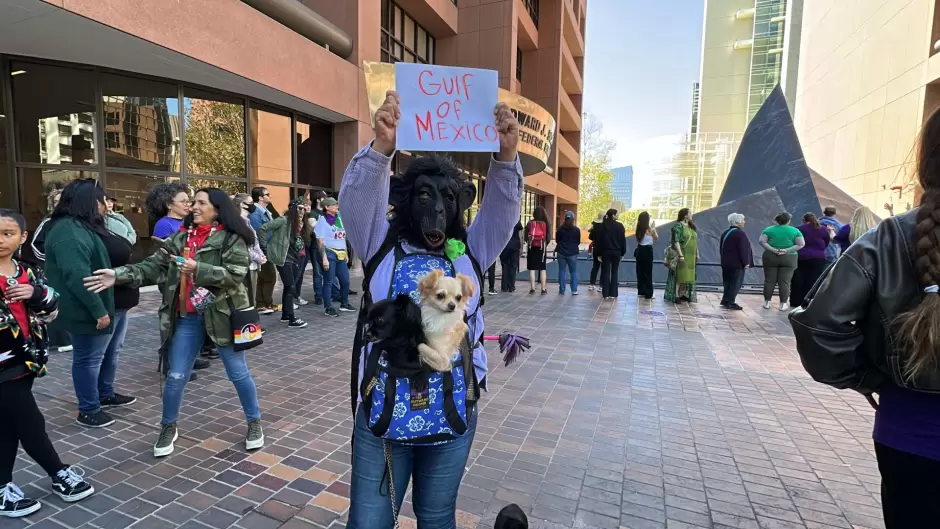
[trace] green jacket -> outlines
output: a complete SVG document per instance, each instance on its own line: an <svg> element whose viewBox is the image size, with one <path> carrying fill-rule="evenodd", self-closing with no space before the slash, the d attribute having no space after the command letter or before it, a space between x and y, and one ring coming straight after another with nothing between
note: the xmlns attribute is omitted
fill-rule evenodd
<svg viewBox="0 0 940 529"><path fill-rule="evenodd" d="M203 314L207 333L214 343L222 347L233 345L233 334L230 319L231 311L227 300L231 299L234 309L242 309L249 306L248 292L243 282L248 270L250 259L247 245L239 236L222 230L211 235L192 257L198 264L193 285L207 288L216 295L216 300ZM140 263L116 268L116 284L138 287L158 283L163 285L163 298L159 310L161 337L164 344L172 336L179 312L179 292L180 270L173 257L161 249ZM166 239L164 246L179 255L185 245L187 232L181 231Z"/></svg>
<svg viewBox="0 0 940 529"><path fill-rule="evenodd" d="M56 322L61 328L69 332L85 335L99 335L112 333L115 312L113 290L109 289L97 294L89 291L84 285L83 278L91 276L95 270L112 268L109 257L101 237L74 219L63 218L54 222L44 240L44 251L46 259L44 271L48 283L60 294L59 303L59 315ZM97 319L108 314L113 322L106 329L97 329Z"/></svg>
<svg viewBox="0 0 940 529"><path fill-rule="evenodd" d="M289 232L287 224L288 220L287 215L283 215L275 219L270 221L262 225L258 230L259 235L258 240L262 250L270 261L277 267L281 267L284 265L288 251L289 237ZM268 240L269 233L271 234Z"/></svg>

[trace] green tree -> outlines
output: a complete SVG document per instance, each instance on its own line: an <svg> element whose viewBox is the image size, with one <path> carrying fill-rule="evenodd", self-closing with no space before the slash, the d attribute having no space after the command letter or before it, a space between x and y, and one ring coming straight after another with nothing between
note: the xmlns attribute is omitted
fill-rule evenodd
<svg viewBox="0 0 940 529"><path fill-rule="evenodd" d="M579 191L579 225L583 228L589 228L598 213L603 213L609 208L613 200L610 184L614 176L611 167L611 153L617 144L603 135L603 126L592 113L585 112L583 121L580 178Z"/></svg>
<svg viewBox="0 0 940 529"><path fill-rule="evenodd" d="M185 132L186 164L189 174L210 175L244 178L246 174L244 108L240 105L208 100L193 99L185 112Z"/></svg>
<svg viewBox="0 0 940 529"><path fill-rule="evenodd" d="M634 209L629 209L631 210L620 211L618 216L619 220L624 226L628 237L635 231L637 220L640 213L644 210Z"/></svg>

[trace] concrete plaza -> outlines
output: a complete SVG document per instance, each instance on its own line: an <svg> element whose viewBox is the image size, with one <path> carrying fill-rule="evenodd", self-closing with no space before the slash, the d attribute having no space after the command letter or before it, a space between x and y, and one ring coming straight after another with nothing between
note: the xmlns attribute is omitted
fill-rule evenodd
<svg viewBox="0 0 940 529"><path fill-rule="evenodd" d="M784 314L761 309L760 297L742 296L743 312L729 313L717 307L717 294L700 294L699 304L678 306L638 299L634 289L623 289L617 302L605 302L582 286L581 295L560 297L553 285L548 295L528 295L520 282L520 292L486 298L487 334L514 332L530 337L534 348L518 363L504 368L491 345L489 392L482 400L477 434L457 503L459 528L492 528L496 512L507 503L519 503L529 515L532 528L711 528L771 529L880 528L879 478L871 441L873 413L863 397L816 384L802 370ZM48 376L34 386L51 435L65 462L82 465L99 493L76 505L66 505L48 492L49 479L21 452L14 479L32 497L42 497L43 509L27 519L0 521L0 528L195 529L237 527L248 529L343 528L348 502L350 471L348 373L355 314L329 319L311 305L298 311L311 325L301 330L288 329L268 315L264 347L249 352L249 363L258 386L268 444L251 455L243 450L244 423L240 405L219 361L188 386L180 421L181 436L174 455L157 461L151 451L160 417L155 294L146 294L130 323L116 385L119 391L140 398L134 406L113 411L118 420L112 427L93 431L76 425L69 353L53 353ZM414 527L410 505L405 503L403 527Z"/></svg>

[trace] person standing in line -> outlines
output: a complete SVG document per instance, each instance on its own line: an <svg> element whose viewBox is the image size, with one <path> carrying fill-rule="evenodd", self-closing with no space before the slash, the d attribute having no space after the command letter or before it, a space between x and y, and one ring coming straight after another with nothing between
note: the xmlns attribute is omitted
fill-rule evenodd
<svg viewBox="0 0 940 529"><path fill-rule="evenodd" d="M619 289L619 268L622 257L625 255L627 246L624 226L617 221L618 210L611 208L606 213L601 226L595 236L600 247L602 264L601 283L602 295L605 300L611 300L618 297Z"/></svg>
<svg viewBox="0 0 940 529"><path fill-rule="evenodd" d="M881 503L885 529L935 528L940 518L940 400L940 277L936 263L940 262L940 159L940 113L934 112L925 122L919 137L915 162L916 172L923 195L917 209L885 219L872 230L863 232L827 272L802 307L796 307L789 317L803 366L813 379L838 389L852 389L865 396L875 410L873 433L874 450L881 477Z"/></svg>
<svg viewBox="0 0 940 529"><path fill-rule="evenodd" d="M298 257L297 269L295 277L294 298L295 310L301 306L309 305L309 301L305 300L301 295L303 282L305 271L310 260L310 253L309 249L310 245L310 241L304 241L307 243L302 254ZM310 222L309 213L311 210L311 201L310 194L306 193L302 199L298 198L303 201L307 215L304 221L308 226ZM308 227L309 231L308 234L313 234L313 227ZM310 240L316 238L311 236Z"/></svg>
<svg viewBox="0 0 940 529"><path fill-rule="evenodd" d="M495 261L488 269L486 272L489 287L488 294L491 295L498 295L497 291L495 289L496 267ZM505 274L505 271L502 273Z"/></svg>
<svg viewBox="0 0 940 529"><path fill-rule="evenodd" d="M850 224L844 224L835 236L834 240L840 247L841 252L845 252L851 244L865 233L875 227L878 223L872 210L865 206L861 206L854 211Z"/></svg>
<svg viewBox="0 0 940 529"><path fill-rule="evenodd" d="M322 263L318 257L320 252L316 236L312 236L308 252L308 257L311 264L313 280L314 304L319 306L323 305L322 295L324 271L322 267ZM311 193L311 207L308 216L308 222L312 234L315 229L317 223L321 215L322 207L322 200L326 198L327 194L321 190L316 190Z"/></svg>
<svg viewBox="0 0 940 529"><path fill-rule="evenodd" d="M43 267L45 262L44 248L46 231L44 229L47 225L52 213L60 200L62 190L58 188L51 190L47 198L47 215L40 223L33 233L33 237L31 243L31 247L38 266ZM73 348L67 332L61 328L61 323L54 320L48 323L46 329L48 335L49 347L55 347L58 352L72 352Z"/></svg>
<svg viewBox="0 0 940 529"><path fill-rule="evenodd" d="M295 315L294 290L297 283L296 278L299 264L305 256L311 235L309 226L306 221L306 204L302 197L291 201L285 214L262 225L258 232L259 243L263 251L274 264L279 272L283 288L282 295L282 322L286 322L290 328L303 328L308 324Z"/></svg>
<svg viewBox="0 0 940 529"><path fill-rule="evenodd" d="M790 224L792 216L786 212L781 212L774 218L775 224L764 229L759 238L759 243L764 249L762 257L762 263L765 277L763 291L764 302L763 309L770 309L775 288L779 287L780 312L789 310L788 300L791 292L791 279L797 267L798 257L797 253L805 244L802 233Z"/></svg>
<svg viewBox="0 0 940 529"><path fill-rule="evenodd" d="M261 266L258 276L255 299L258 312L263 315L275 313L276 308L273 298L273 291L277 281L277 274L276 267L268 255L267 262ZM271 203L271 194L265 187L256 187L252 189L251 194L255 207L254 211L249 215L249 221L259 238L259 243L261 238L259 230L261 226L273 220L273 215L268 209ZM260 247L264 248L263 242Z"/></svg>
<svg viewBox="0 0 940 529"><path fill-rule="evenodd" d="M734 213L728 216L729 228L723 232L719 240L723 283L723 295L720 306L730 310L744 310L741 306L736 303L736 298L742 286L746 269L753 266L753 254L750 241L743 229L746 220L744 214Z"/></svg>
<svg viewBox="0 0 940 529"><path fill-rule="evenodd" d="M590 274L590 279L589 290L593 292L596 288L596 281L602 267L601 262L601 255L599 246L596 242L595 231L602 225L604 213L598 211L596 218L589 229L589 239L591 243L589 247L589 252L592 257L592 268Z"/></svg>
<svg viewBox="0 0 940 529"><path fill-rule="evenodd" d="M330 197L322 200L322 214L316 225L315 233L320 251L320 258L324 271L323 289L322 296L324 300L325 314L330 317L338 317L338 313L333 307L333 284L334 278L338 278L340 283L340 311L349 312L357 311L349 302L350 284L346 235L337 199Z"/></svg>
<svg viewBox="0 0 940 529"><path fill-rule="evenodd" d="M50 285L60 293L59 316L70 336L73 346L72 379L79 407L77 421L80 425L93 428L107 427L116 421L101 408L134 404L136 398L119 394L113 390L118 365L120 344L126 327L126 310L119 319L115 306L115 291L109 290L96 294L85 291L82 280L95 270L110 268L111 262L106 239L127 244L106 229L104 218L104 193L94 179L73 180L63 191L61 199L53 214L45 241L46 263L45 274Z"/></svg>
<svg viewBox="0 0 940 529"><path fill-rule="evenodd" d="M52 491L67 503L76 502L95 493L94 487L83 479L84 470L77 466L66 465L61 460L45 429L45 419L35 400L32 390L34 380L45 375L48 358L46 324L56 318L58 294L42 280L41 275L15 258L27 238L25 218L16 211L0 208L0 274L5 280L0 283L0 315L6 323L0 331L0 350L7 351L0 359L0 423L4 424L0 432L0 517L18 518L32 514L41 508L41 502L29 498L13 482L13 472L19 445L41 467L52 480Z"/></svg>
<svg viewBox="0 0 940 529"><path fill-rule="evenodd" d="M153 238L161 242L179 232L182 226L184 218L190 213L191 201L188 188L180 183L155 184L148 194L145 202L150 216L157 219L153 229ZM202 353L208 358L197 358L194 363L193 370L208 369L211 365L208 356L218 358L217 353L211 349L210 344L205 343ZM163 343L159 352L159 358L166 358L167 344ZM162 366L165 376L168 365L164 361ZM197 380L197 375L192 372L190 381ZM162 289L162 284L157 287Z"/></svg>
<svg viewBox="0 0 940 529"><path fill-rule="evenodd" d="M245 284L251 306L255 306L255 302L257 279L259 269L267 260L267 259L260 247L257 236L254 241L248 248L251 261L249 265L249 270L245 280ZM250 227L249 215L255 207L251 196L245 193L238 193L234 195L233 200L246 224Z"/></svg>
<svg viewBox="0 0 940 529"><path fill-rule="evenodd" d="M525 237L527 245L527 269L529 273L530 295L535 293L536 274L541 286L541 294L547 294L547 275L546 271L547 249L550 239L550 228L546 212L543 206L537 206L533 212L533 219L528 222L525 231Z"/></svg>
<svg viewBox="0 0 940 529"><path fill-rule="evenodd" d="M519 269L519 263L522 244L522 235L523 227L520 219L513 229L512 235L500 255L500 263L502 268L501 291L506 293L515 292L516 288L516 280Z"/></svg>
<svg viewBox="0 0 940 529"><path fill-rule="evenodd" d="M559 274L559 295L565 295L566 272L570 274L571 295L578 295L578 282L577 257L580 252L581 232L574 222L574 215L573 211L567 211L562 225L557 228L555 236L556 244L556 251Z"/></svg>
<svg viewBox="0 0 940 529"><path fill-rule="evenodd" d="M696 275L696 265L698 257L697 238L697 229L692 219L692 212L687 208L682 208L678 213L677 220L673 226L670 235L670 243L678 253L678 263L675 269L669 271L664 298L667 302L678 303L682 301L689 302L697 302Z"/></svg>
<svg viewBox="0 0 940 529"><path fill-rule="evenodd" d="M840 246L835 240L835 235L842 229L843 225L835 217L837 210L834 205L829 205L824 208L822 217L818 219L819 223L830 230L831 236L830 242L826 249L826 255L825 259L828 264L834 263L840 253Z"/></svg>
<svg viewBox="0 0 940 529"><path fill-rule="evenodd" d="M653 267L654 256L653 251L653 245L658 239L658 234L648 212L644 211L638 217L635 235L638 245L634 253L636 270L638 296L643 297L648 300L654 298Z"/></svg>
<svg viewBox="0 0 940 529"><path fill-rule="evenodd" d="M827 266L826 254L831 242L832 233L831 228L822 225L813 213L806 213L803 218L804 223L797 227L803 236L805 244L798 252L798 265L793 277L793 286L791 290L790 307L801 306L805 296L825 270Z"/></svg>

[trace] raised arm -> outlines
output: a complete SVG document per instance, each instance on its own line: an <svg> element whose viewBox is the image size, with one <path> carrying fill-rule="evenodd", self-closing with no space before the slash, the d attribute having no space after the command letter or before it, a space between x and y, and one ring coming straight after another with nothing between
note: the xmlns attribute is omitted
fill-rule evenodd
<svg viewBox="0 0 940 529"><path fill-rule="evenodd" d="M491 160L487 178L487 187L474 222L468 229L467 236L468 249L481 268L486 269L493 264L512 235L520 213L523 184L522 168L517 152L519 137L519 125L506 103L499 103L494 111L496 128L499 134L500 150Z"/></svg>

